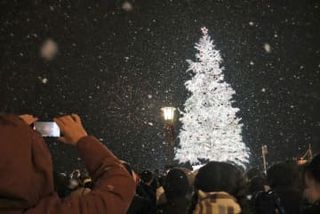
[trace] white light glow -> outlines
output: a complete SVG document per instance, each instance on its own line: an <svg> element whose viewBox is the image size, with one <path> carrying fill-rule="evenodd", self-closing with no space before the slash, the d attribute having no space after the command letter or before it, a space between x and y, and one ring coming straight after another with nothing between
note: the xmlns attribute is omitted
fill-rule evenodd
<svg viewBox="0 0 320 214"><path fill-rule="evenodd" d="M163 113L164 119L167 121L173 120L174 119L174 115L176 108L172 107L164 107L160 109L164 112Z"/></svg>

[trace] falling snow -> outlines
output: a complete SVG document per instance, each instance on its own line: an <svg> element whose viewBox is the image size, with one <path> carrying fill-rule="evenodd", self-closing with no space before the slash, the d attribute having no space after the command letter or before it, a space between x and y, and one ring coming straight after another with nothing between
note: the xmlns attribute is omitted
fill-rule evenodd
<svg viewBox="0 0 320 214"><path fill-rule="evenodd" d="M126 11L132 11L133 9L133 7L131 3L127 1L125 1L122 5L122 9Z"/></svg>
<svg viewBox="0 0 320 214"><path fill-rule="evenodd" d="M40 81L44 84L46 84L48 81L48 79L46 78L44 78Z"/></svg>
<svg viewBox="0 0 320 214"><path fill-rule="evenodd" d="M254 154L259 154L261 143L267 143L270 151L268 158L270 162L293 158L307 147L304 146L311 143L315 153L320 151L318 142L320 138L318 108L320 104L319 83L320 68L319 59L320 50L319 35L319 3L294 0L285 5L278 1L271 1L267 4L248 4L241 1L230 2L226 1L188 1L184 3L177 0L145 1L92 1L82 4L72 1L55 1L49 4L39 1L32 1L26 8L21 1L2 0L1 27L2 62L0 66L0 92L0 112L31 112L49 121L54 115L75 112L80 114L89 132L101 139L122 159L126 160L138 168L162 168L165 160L163 125L160 108L166 105L171 105L183 110L183 104L190 95L184 86L184 82L193 77L184 72L187 67L185 59L194 57L191 47L200 35L197 29L206 23L211 31L212 37L217 39L215 48L221 50L224 60L221 66L225 67L225 81L229 83L236 92L233 105L238 106L241 110L244 140ZM76 154L60 148L58 143L48 143L55 161L69 169L80 163ZM260 159L252 155L252 165L260 163ZM176 135L180 133L180 124L176 123ZM152 151L157 151L156 159ZM177 140L176 147L181 143Z"/></svg>
<svg viewBox="0 0 320 214"><path fill-rule="evenodd" d="M270 44L266 43L264 45L264 49L267 53L271 53L271 48Z"/></svg>
<svg viewBox="0 0 320 214"><path fill-rule="evenodd" d="M54 59L54 58L58 51L58 47L56 42L55 41L51 39L47 39L42 45L40 49L40 51L41 57L49 61Z"/></svg>

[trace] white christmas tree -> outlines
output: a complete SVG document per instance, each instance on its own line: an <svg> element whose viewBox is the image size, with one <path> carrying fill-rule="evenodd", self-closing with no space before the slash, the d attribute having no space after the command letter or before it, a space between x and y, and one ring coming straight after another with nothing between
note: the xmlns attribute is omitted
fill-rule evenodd
<svg viewBox="0 0 320 214"><path fill-rule="evenodd" d="M230 85L224 81L223 69L220 65L222 61L219 51L215 49L215 45L208 34L208 28L201 28L203 34L201 39L194 47L199 51L196 55L196 61L186 60L189 64L188 72L192 72L193 77L184 84L191 95L184 104L184 111L181 118L182 126L178 137L180 140L180 148L176 149L175 158L182 162L189 162L193 165L201 164L199 160L229 161L245 167L249 160L249 150L244 143L242 139L242 125L239 117L235 114L240 110L232 106L234 91Z"/></svg>

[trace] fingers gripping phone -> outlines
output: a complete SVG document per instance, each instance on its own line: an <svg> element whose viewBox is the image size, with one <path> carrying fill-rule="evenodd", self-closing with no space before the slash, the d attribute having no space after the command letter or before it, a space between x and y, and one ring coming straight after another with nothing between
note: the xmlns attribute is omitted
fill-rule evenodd
<svg viewBox="0 0 320 214"><path fill-rule="evenodd" d="M58 125L54 122L35 122L34 125L34 129L40 133L42 137L60 137L60 130Z"/></svg>

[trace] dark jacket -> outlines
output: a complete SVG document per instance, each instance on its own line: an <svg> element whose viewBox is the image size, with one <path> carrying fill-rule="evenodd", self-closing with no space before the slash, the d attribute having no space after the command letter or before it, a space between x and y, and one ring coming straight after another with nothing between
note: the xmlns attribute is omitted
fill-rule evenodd
<svg viewBox="0 0 320 214"><path fill-rule="evenodd" d="M296 189L288 187L277 187L279 188L275 188L275 190L279 196L282 204L286 213L287 214L299 214L301 213L302 201L302 192Z"/></svg>
<svg viewBox="0 0 320 214"><path fill-rule="evenodd" d="M159 205L157 209L157 213L160 214L184 214L188 213L188 211L190 204L189 200L188 200L185 198L176 198L169 201L168 201L164 204Z"/></svg>
<svg viewBox="0 0 320 214"><path fill-rule="evenodd" d="M122 166L117 158L102 144L96 138L88 136L83 138L78 142L76 147L90 174L95 181L95 185L91 192L84 196L69 196L62 200L54 190L53 181L52 162L50 153L46 145L41 137L21 120L15 116L0 116L0 213L13 214L58 214L97 213L110 214L125 213L134 195L135 189L135 184L132 178L129 174Z"/></svg>
<svg viewBox="0 0 320 214"><path fill-rule="evenodd" d="M127 214L153 214L153 208L151 202L146 198L140 196L136 194L133 199L127 212Z"/></svg>
<svg viewBox="0 0 320 214"><path fill-rule="evenodd" d="M156 209L156 194L152 186L150 186L142 182L140 182L137 187L136 192L138 195L148 200L151 208L151 213L155 213Z"/></svg>
<svg viewBox="0 0 320 214"><path fill-rule="evenodd" d="M313 205L312 205L304 210L302 213L303 214L320 214L320 203L318 203Z"/></svg>
<svg viewBox="0 0 320 214"><path fill-rule="evenodd" d="M257 214L286 214L286 213L281 200L277 193L275 191L271 191L271 190L267 192L261 191L256 194L252 200L253 200L254 208L254 213Z"/></svg>
<svg viewBox="0 0 320 214"><path fill-rule="evenodd" d="M276 213L276 211L281 214L301 214L302 200L301 194L298 190L292 189L288 187L282 187L266 192L262 192L258 193L254 199L255 201L255 213L260 214L271 214Z"/></svg>

